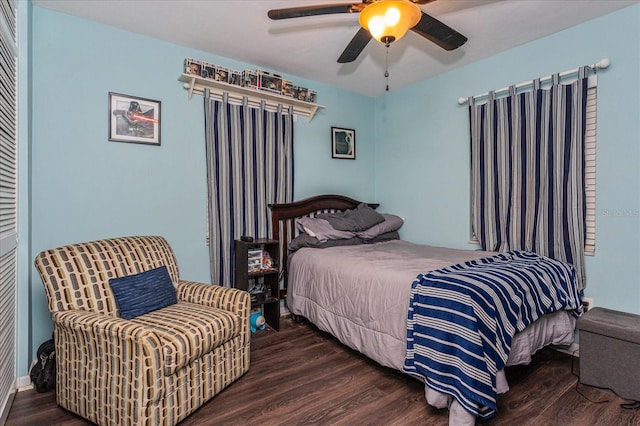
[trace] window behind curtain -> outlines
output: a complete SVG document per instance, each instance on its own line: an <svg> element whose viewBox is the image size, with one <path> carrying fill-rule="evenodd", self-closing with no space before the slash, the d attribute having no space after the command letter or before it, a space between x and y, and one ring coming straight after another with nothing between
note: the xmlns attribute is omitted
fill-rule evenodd
<svg viewBox="0 0 640 426"><path fill-rule="evenodd" d="M596 157L597 111L597 84L592 84L590 79L587 100L587 117L586 128L585 151L585 167L586 213L585 217L586 223L585 248L585 254L590 255L595 255L596 233Z"/></svg>
<svg viewBox="0 0 640 426"><path fill-rule="evenodd" d="M597 79L593 76L589 78L589 86L587 94L586 138L585 141L585 176L586 208L585 220L586 220L585 255L595 255L596 233L596 152L597 130ZM478 238L472 224L471 237L470 242L474 244L479 244Z"/></svg>

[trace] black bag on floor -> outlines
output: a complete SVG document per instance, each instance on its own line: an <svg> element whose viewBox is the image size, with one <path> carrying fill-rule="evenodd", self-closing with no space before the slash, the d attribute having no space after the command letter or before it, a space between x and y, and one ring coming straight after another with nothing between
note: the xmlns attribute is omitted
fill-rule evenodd
<svg viewBox="0 0 640 426"><path fill-rule="evenodd" d="M46 392L55 389L56 379L56 368L55 347L53 338L42 343L37 350L37 362L33 366L30 372L30 377L35 389L39 392Z"/></svg>

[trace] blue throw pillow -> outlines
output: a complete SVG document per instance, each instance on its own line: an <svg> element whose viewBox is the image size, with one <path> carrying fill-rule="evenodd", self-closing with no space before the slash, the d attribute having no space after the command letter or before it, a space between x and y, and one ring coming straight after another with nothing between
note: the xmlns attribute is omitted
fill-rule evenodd
<svg viewBox="0 0 640 426"><path fill-rule="evenodd" d="M113 292L122 317L125 319L130 319L177 303L176 292L168 272L166 266L162 266L157 268L140 273L122 277L109 279L109 283Z"/></svg>

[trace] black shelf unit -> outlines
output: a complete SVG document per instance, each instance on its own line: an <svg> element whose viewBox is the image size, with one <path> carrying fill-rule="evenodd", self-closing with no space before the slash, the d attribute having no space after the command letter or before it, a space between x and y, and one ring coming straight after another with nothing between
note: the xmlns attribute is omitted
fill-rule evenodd
<svg viewBox="0 0 640 426"><path fill-rule="evenodd" d="M252 308L261 307L267 324L274 330L279 331L280 308L279 293L279 272L280 260L279 243L277 240L265 239L255 239L254 241L248 242L240 240L235 240L234 283L234 287L246 291L250 291L261 277L266 288L266 293L252 302ZM262 270L255 272L249 272L248 267L249 251L252 249L259 249L268 252L273 262L273 268L270 270Z"/></svg>

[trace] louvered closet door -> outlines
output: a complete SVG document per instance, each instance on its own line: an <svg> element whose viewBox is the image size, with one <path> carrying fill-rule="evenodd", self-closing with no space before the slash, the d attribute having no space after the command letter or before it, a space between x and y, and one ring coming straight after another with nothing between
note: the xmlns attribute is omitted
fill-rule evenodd
<svg viewBox="0 0 640 426"><path fill-rule="evenodd" d="M0 0L0 147L0 405L0 410L8 410L7 402L16 389L16 305L17 283L16 267L17 261L17 149L16 61L17 57L16 32L16 5L14 0Z"/></svg>

